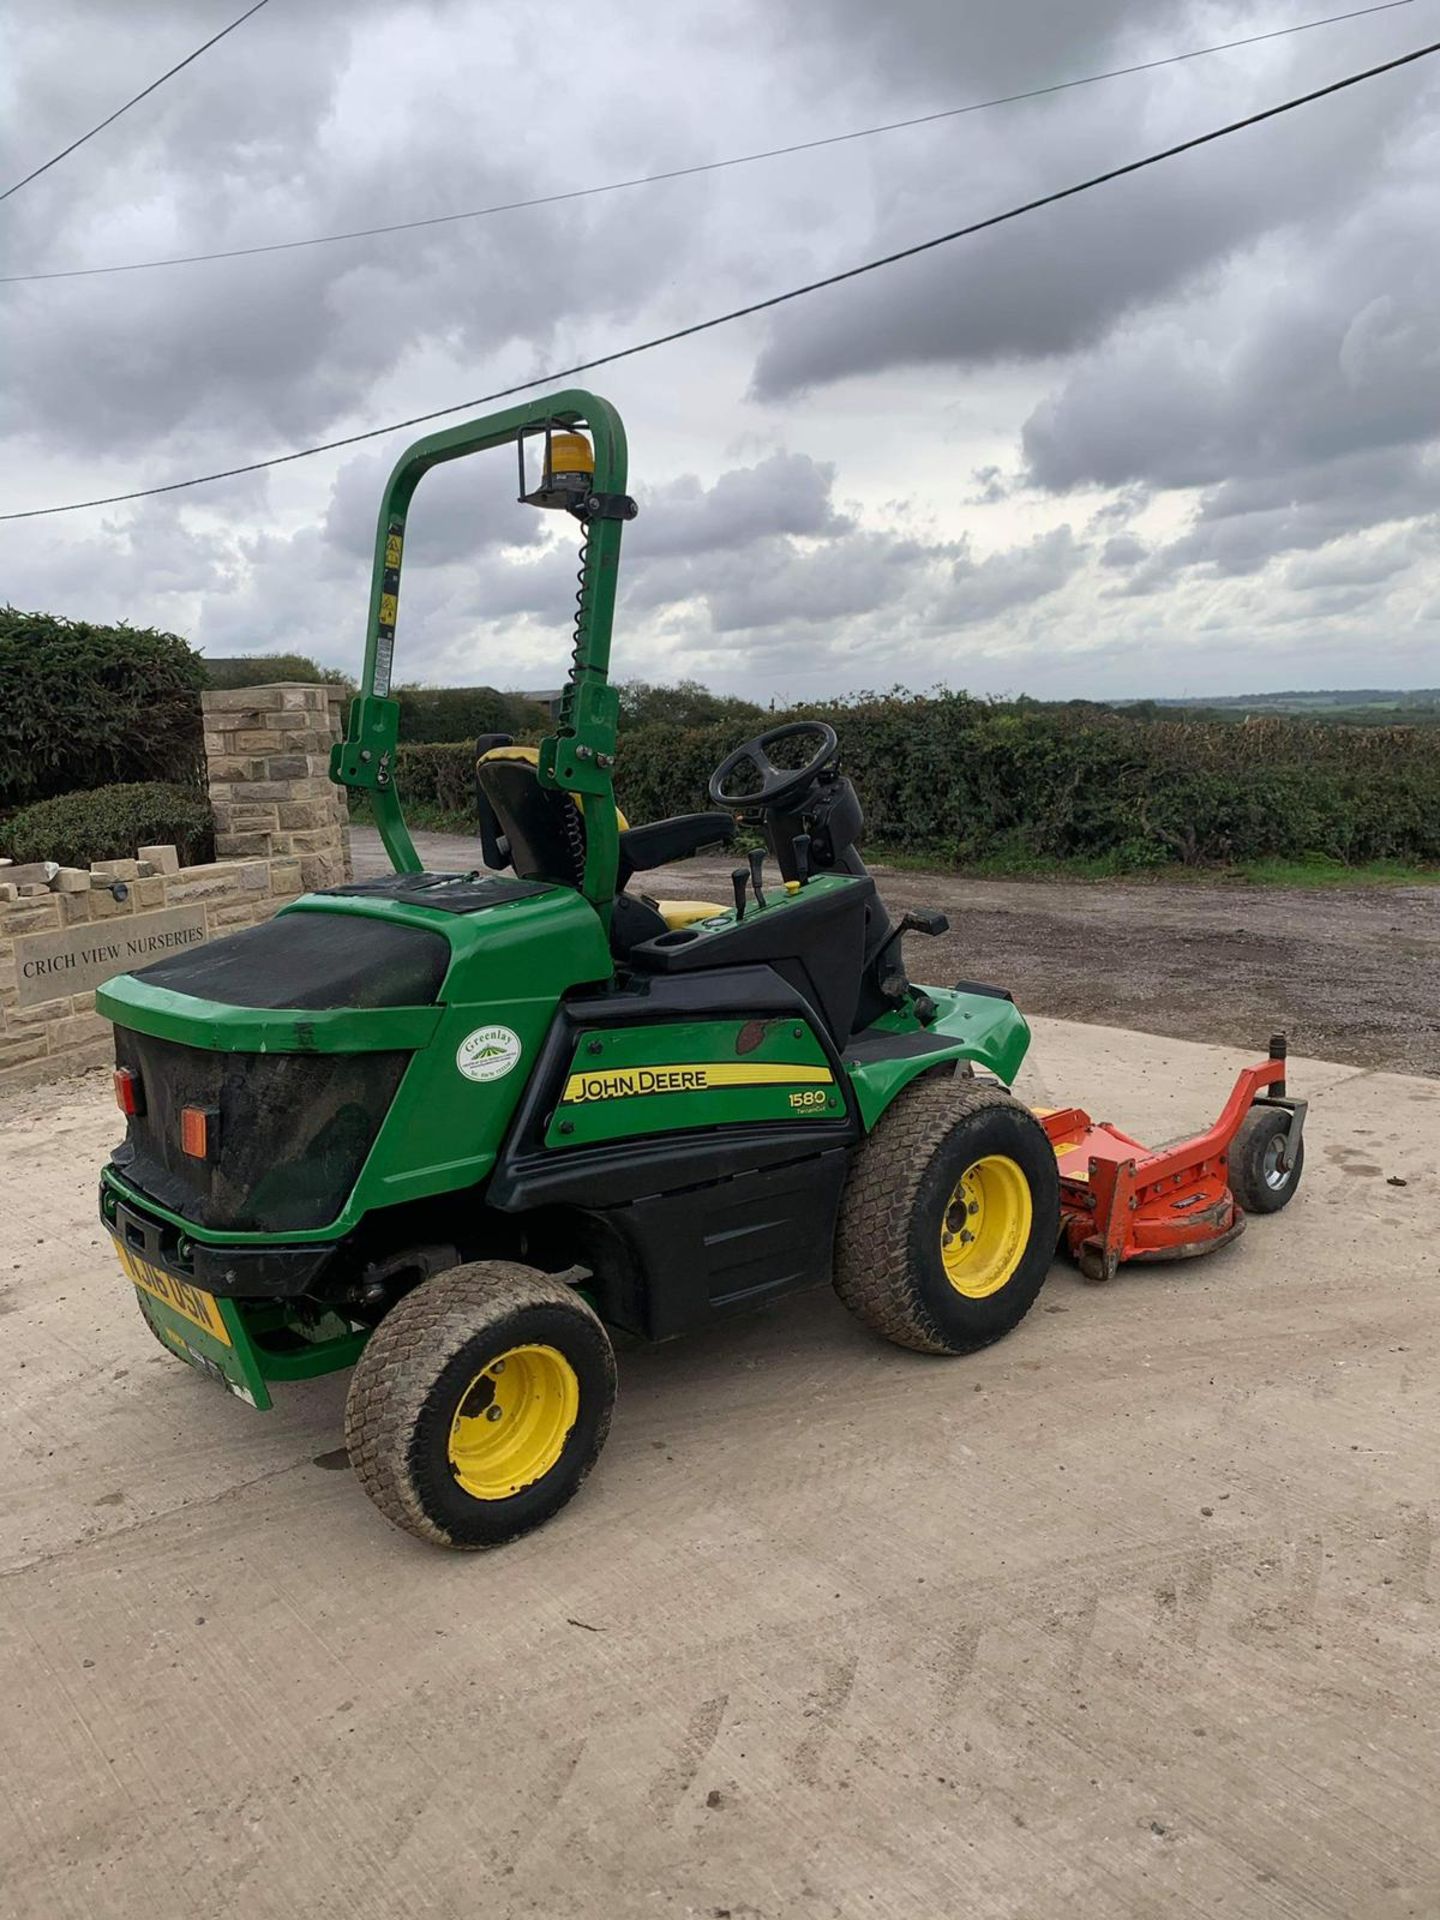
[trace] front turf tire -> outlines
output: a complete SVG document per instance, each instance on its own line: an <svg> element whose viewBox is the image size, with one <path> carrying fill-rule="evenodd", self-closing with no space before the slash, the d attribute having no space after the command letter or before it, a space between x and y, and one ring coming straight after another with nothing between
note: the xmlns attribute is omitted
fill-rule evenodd
<svg viewBox="0 0 1440 1920"><path fill-rule="evenodd" d="M467 1551L501 1546L540 1525L572 1498L591 1469L607 1437L616 1390L614 1351L600 1319L570 1286L514 1262L482 1260L452 1268L424 1282L390 1310L365 1347L352 1377L346 1405L346 1443L360 1485L392 1524L434 1544Z"/></svg>
<svg viewBox="0 0 1440 1920"><path fill-rule="evenodd" d="M1056 1156L1039 1122L1023 1105L998 1087L929 1074L901 1091L857 1152L841 1204L835 1255L835 1287L843 1303L867 1326L895 1344L928 1354L951 1355L973 1351L1007 1334L1026 1314L1045 1281L1059 1234L1060 1198ZM973 1242L962 1247L958 1239L974 1226Z"/></svg>

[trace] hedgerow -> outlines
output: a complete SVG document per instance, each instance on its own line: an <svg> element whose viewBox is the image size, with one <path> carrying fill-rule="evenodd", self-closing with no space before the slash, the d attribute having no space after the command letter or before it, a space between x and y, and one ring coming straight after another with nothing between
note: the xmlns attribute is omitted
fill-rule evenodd
<svg viewBox="0 0 1440 1920"><path fill-rule="evenodd" d="M175 844L182 865L197 864L214 858L214 829L210 803L202 791L161 782L116 784L58 796L22 809L0 825L0 850L18 863L52 859L65 866L88 867L93 860L134 857L139 846Z"/></svg>
<svg viewBox="0 0 1440 1920"><path fill-rule="evenodd" d="M504 692L488 687L434 688L399 686L395 691L400 703L399 731L402 743L414 745L466 741L486 733L506 732L518 737L530 737L546 728L549 717L546 709L521 694Z"/></svg>
<svg viewBox="0 0 1440 1920"><path fill-rule="evenodd" d="M0 728L0 808L20 806L32 800L108 783L145 780L162 771L167 779L201 782L202 742L199 690L207 684L203 660L184 640L170 633L104 625L0 608L0 686L4 691L4 724Z"/></svg>
<svg viewBox="0 0 1440 1920"><path fill-rule="evenodd" d="M1440 863L1440 752L1430 731L1402 726L1353 728L1277 717L1244 723L1134 718L1122 713L986 703L960 694L933 698L887 697L850 706L804 708L805 716L829 718L840 733L843 766L856 782L865 809L867 846L963 864L1005 856L1024 863L1102 858L1118 871L1179 862L1195 865L1318 855L1349 864L1381 860ZM699 727L637 726L621 736L616 795L631 820L642 821L705 808L707 775L756 723L731 721ZM462 830L473 822L473 746L465 742L400 748L396 774L403 801L419 803Z"/></svg>

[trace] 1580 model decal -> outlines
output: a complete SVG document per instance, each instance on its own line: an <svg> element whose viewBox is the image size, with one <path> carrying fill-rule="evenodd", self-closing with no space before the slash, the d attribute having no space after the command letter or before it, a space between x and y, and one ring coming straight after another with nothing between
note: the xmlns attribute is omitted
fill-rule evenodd
<svg viewBox="0 0 1440 1920"><path fill-rule="evenodd" d="M572 1073L566 1084L561 1103L565 1105L649 1095L683 1093L728 1087L807 1084L834 1085L833 1076L828 1067L785 1063L706 1062L663 1066L601 1069Z"/></svg>

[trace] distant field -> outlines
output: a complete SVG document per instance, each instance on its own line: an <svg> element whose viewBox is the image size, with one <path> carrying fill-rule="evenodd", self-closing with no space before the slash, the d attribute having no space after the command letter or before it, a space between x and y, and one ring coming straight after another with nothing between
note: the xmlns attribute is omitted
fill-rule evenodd
<svg viewBox="0 0 1440 1920"><path fill-rule="evenodd" d="M1194 719L1242 719L1254 716L1293 715L1324 722L1364 725L1383 724L1440 725L1440 689L1425 689L1354 689L1311 691L1287 691L1231 696L1171 698L1120 704L1123 711L1152 708L1158 711L1181 710Z"/></svg>

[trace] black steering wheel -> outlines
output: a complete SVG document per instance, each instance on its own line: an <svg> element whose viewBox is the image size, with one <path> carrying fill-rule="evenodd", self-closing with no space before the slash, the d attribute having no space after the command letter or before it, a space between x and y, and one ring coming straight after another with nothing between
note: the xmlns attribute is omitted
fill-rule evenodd
<svg viewBox="0 0 1440 1920"><path fill-rule="evenodd" d="M708 796L712 804L734 811L762 807L783 807L800 799L813 779L837 756L839 743L835 730L825 722L802 720L775 727L738 747L724 759L708 781ZM801 768L778 768L770 759L768 749L777 742L803 735L817 735L822 743L816 754ZM760 786L742 794L728 792L725 784L738 768L748 763L760 775Z"/></svg>

